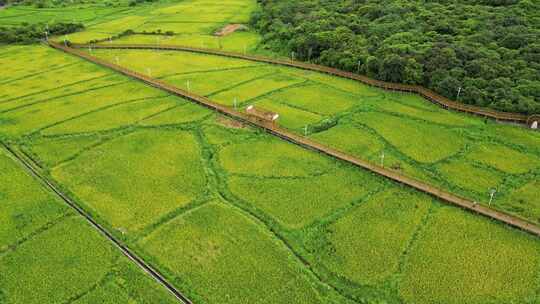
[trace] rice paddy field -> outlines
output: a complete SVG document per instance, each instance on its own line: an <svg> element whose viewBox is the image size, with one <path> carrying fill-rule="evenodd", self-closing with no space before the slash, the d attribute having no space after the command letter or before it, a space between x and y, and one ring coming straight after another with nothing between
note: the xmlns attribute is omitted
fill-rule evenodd
<svg viewBox="0 0 540 304"><path fill-rule="evenodd" d="M14 26L24 23L43 23L52 24L56 22L77 22L85 25L85 30L76 33L51 38L61 40L68 40L74 43L134 43L157 44L176 44L219 49L242 52L252 52L256 50L261 37L247 27L243 30L222 36L215 35L220 29L229 24L247 24L257 5L255 0L231 0L221 1L199 0L185 0L179 1L171 0L148 1L132 7L127 0L110 0L108 1L84 1L68 2L58 7L37 8L32 6L17 6L9 7L0 11L0 26Z"/></svg>
<svg viewBox="0 0 540 304"><path fill-rule="evenodd" d="M472 304L540 303L540 243L537 237L463 210L359 168L287 142L218 114L201 106L48 47L36 46L0 46L0 140L30 161L34 168L118 239L194 303L267 303ZM540 223L540 133L443 110L414 95L391 93L327 75L225 57L178 52L93 49L93 55L149 75L239 110L252 105L279 113L278 125L327 145L488 205L490 189L496 189L491 207ZM71 208L23 168L19 160L2 147L0 155L0 303L178 303L176 298L127 258ZM179 2L165 1L133 7L103 7L112 14L88 19L87 31L70 35L69 40L85 42L132 29L141 33L116 38L113 43L158 43L184 44L254 52L259 38L252 32L238 32L219 39L211 33L229 23L245 23L256 6L255 1L231 0L219 2L188 0ZM11 7L0 12L0 18L29 8ZM91 4L82 2L78 11L94 11ZM158 30L175 32L170 36L147 34Z"/></svg>
<svg viewBox="0 0 540 304"><path fill-rule="evenodd" d="M1 303L154 303L176 303L171 295L122 255L100 234L91 228L89 224L44 188L28 174L3 149L0 153L0 220L0 297Z"/></svg>
<svg viewBox="0 0 540 304"><path fill-rule="evenodd" d="M417 95L390 92L369 87L352 81L318 73L225 57L176 51L157 52L149 50L93 50L96 56L112 61L116 58L128 68L144 73L150 71L152 75L177 86L207 97L216 102L242 110L248 105L254 105L280 114L279 125L301 134L305 134L317 141L377 164L381 164L394 170L483 203L488 203L492 189L496 191L491 206L536 222L540 224L540 199L524 200L523 195L540 196L540 188L531 186L540 176L540 133L528 131L520 127L500 124L470 116L445 110L427 102ZM134 60L145 56L145 61Z"/></svg>
<svg viewBox="0 0 540 304"><path fill-rule="evenodd" d="M0 121L3 141L27 155L43 173L119 239L156 268L195 303L302 303L487 303L536 303L540 286L540 243L532 236L444 204L432 198L359 169L283 141L241 124L236 124L204 108L96 66L42 46L16 47L3 50L13 56L2 57L2 64L15 60L28 63L12 67L11 78L3 81ZM169 295L125 259L67 207L46 190L28 192L30 185L42 189L3 151L4 178L21 187L14 188L3 182L2 199L8 202L2 227L6 242L0 260L3 275L0 287L5 303L26 303L49 296L55 303L76 297L79 302L111 301L160 302L171 301ZM387 133L359 125L370 123L369 114L400 118L405 122L413 119L390 114L377 108L395 98L407 97L402 105L434 112L436 117L450 115L455 121L471 123L480 135L500 126L441 111L406 95L382 95L377 91L334 79L335 87L324 84L317 79L324 76L225 58L187 54L183 64L179 53L125 52L120 60L133 69L145 69L141 62L131 59L143 55L154 63L165 57L176 66L153 64L152 73L181 87L187 86L230 106L236 96L239 107L259 101L287 109L292 113L309 113L286 118L297 126L282 124L300 133L306 116L315 124L338 115L338 125L310 136L323 139L335 132L336 141L361 154L364 150L354 145L364 143L376 154L391 144L382 140ZM497 153L515 153L533 158L536 150L497 142L501 150L489 150L491 157L474 162L482 146L469 148L462 158L454 157L446 163L486 170L503 180L510 174L524 179L516 188L525 202L530 191L536 191L532 174L521 167L498 162ZM395 144L396 159L413 158L409 166L430 177L418 163L441 160L454 146L443 147L435 154ZM69 284L64 290L39 286L28 293L14 287L14 282ZM325 92L335 92L333 108L312 97ZM37 252L54 259L53 264L30 257ZM86 269L90 273L78 278L69 268ZM106 59L121 55L107 51L93 51ZM66 274L58 276L54 263L63 263ZM296 92L298 105L288 99L287 91ZM30 58L47 57L53 66L43 60L37 65ZM456 176L453 165L446 165L450 176ZM516 128L504 126L506 131L523 132ZM14 266L21 264L28 268L27 273ZM364 101L344 97L362 95ZM29 88L25 93L15 88L22 86ZM425 126L441 128L426 121ZM91 259L83 253L93 251ZM71 233L85 238L72 238Z"/></svg>

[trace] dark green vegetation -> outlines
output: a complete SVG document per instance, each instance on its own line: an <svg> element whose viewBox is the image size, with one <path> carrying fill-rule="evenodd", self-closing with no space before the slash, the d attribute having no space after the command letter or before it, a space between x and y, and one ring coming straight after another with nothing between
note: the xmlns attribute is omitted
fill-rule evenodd
<svg viewBox="0 0 540 304"><path fill-rule="evenodd" d="M528 0L516 1L465 1L369 0L355 1L297 0L259 0L263 8L256 13L252 22L263 34L263 42L274 50L288 54L293 50L297 58L313 61L350 71L359 72L382 80L424 85L447 97L471 104L490 107L507 111L540 114L540 2ZM457 97L460 86L462 90Z"/></svg>
<svg viewBox="0 0 540 304"><path fill-rule="evenodd" d="M13 43L21 43L28 44L37 42L46 38L45 31L49 36L58 35L63 35L73 33L84 29L84 25L79 23L67 23L59 22L61 23L47 24L28 24L24 23L20 25L4 27L5 26L0 26L0 44L4 43L8 44Z"/></svg>
<svg viewBox="0 0 540 304"><path fill-rule="evenodd" d="M61 0L0 0L0 5L7 5L41 9L46 8L57 8L76 7L78 8L86 6L111 6L116 7L124 5L127 3L132 3L125 0L108 0L104 1L88 0L71 0L67 1ZM137 2L145 2L143 1L131 0ZM154 2L151 0L147 0L147 2Z"/></svg>

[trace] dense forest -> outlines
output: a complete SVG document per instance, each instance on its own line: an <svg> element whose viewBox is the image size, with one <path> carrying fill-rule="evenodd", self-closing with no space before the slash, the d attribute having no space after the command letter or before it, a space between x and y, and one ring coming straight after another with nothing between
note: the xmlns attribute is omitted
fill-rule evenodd
<svg viewBox="0 0 540 304"><path fill-rule="evenodd" d="M421 84L447 97L467 103L507 111L529 113L540 113L540 0L434 0L430 1L402 0L259 0L262 8L253 15L252 23L263 35L263 44L273 50L293 54L297 58L364 74L381 80L411 84Z"/></svg>

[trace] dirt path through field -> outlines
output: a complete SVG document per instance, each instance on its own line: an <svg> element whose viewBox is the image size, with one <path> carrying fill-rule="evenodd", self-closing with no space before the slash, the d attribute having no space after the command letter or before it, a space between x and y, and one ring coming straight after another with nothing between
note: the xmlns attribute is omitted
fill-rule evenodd
<svg viewBox="0 0 540 304"><path fill-rule="evenodd" d="M242 129L247 127L245 124L236 120L231 119L224 116L218 116L216 119L216 123L217 123L225 127L235 129Z"/></svg>
<svg viewBox="0 0 540 304"><path fill-rule="evenodd" d="M219 36L221 37L229 35L233 33L238 30L247 28L245 27L247 26L240 24L229 24L214 33L215 36Z"/></svg>

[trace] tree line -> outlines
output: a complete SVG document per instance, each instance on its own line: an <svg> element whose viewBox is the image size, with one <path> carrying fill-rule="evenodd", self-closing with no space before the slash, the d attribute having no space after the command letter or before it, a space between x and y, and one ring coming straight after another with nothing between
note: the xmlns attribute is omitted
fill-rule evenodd
<svg viewBox="0 0 540 304"><path fill-rule="evenodd" d="M84 25L80 23L71 23L60 22L47 25L42 23L36 24L30 24L26 23L16 26L0 26L0 43L9 44L17 43L24 44L29 44L37 42L46 38L45 32L47 32L49 36L70 34L84 29Z"/></svg>
<svg viewBox="0 0 540 304"><path fill-rule="evenodd" d="M268 48L296 58L367 75L380 80L410 84L421 84L449 98L466 103L506 111L526 113L540 113L540 0L435 0L429 1L409 0L259 0L261 8L254 13L251 23L263 34L263 44Z"/></svg>

